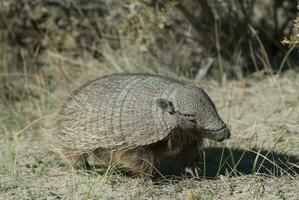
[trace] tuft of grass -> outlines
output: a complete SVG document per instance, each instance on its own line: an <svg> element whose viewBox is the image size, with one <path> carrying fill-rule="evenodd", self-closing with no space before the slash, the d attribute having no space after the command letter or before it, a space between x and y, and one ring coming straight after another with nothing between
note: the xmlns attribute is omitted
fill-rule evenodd
<svg viewBox="0 0 299 200"><path fill-rule="evenodd" d="M284 38L282 42L284 45L288 45L292 47L293 46L298 46L299 44L299 17L298 17L294 20L293 25L293 32L289 39L285 38Z"/></svg>
<svg viewBox="0 0 299 200"><path fill-rule="evenodd" d="M203 198L202 198L197 194L192 193L194 192L190 192L188 195L188 200L203 200Z"/></svg>

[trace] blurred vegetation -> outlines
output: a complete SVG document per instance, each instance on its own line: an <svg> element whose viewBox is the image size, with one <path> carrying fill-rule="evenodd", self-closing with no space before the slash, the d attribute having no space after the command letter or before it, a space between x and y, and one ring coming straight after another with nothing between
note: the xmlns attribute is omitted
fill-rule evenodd
<svg viewBox="0 0 299 200"><path fill-rule="evenodd" d="M87 73L85 66L93 66L104 71L111 66L122 72L135 71L146 71L152 73L163 73L167 71L187 77L201 79L208 73L219 79L223 76L239 78L256 71L263 71L268 74L282 71L298 65L298 55L279 42L287 35L291 35L293 20L296 16L296 1L292 0L261 1L249 0L225 0L221 1L193 0L180 1L174 0L126 0L122 1L112 0L107 1L101 0L0 0L0 40L1 48L0 53L1 63L0 67L1 79L0 90L4 92L5 99L16 100L27 94L33 96L35 90L23 89L29 86L28 80L33 81L32 87L37 84L53 91L57 84L62 84L60 80L73 81L83 73ZM295 26L295 31L298 30L298 19ZM95 72L90 75L95 76Z"/></svg>
<svg viewBox="0 0 299 200"><path fill-rule="evenodd" d="M281 42L284 44L285 44L295 47L295 46L299 46L299 15L298 15L295 20L294 18L293 26L293 30L291 36L288 38L283 38L285 39ZM299 0L298 0L298 4L297 7L299 13Z"/></svg>

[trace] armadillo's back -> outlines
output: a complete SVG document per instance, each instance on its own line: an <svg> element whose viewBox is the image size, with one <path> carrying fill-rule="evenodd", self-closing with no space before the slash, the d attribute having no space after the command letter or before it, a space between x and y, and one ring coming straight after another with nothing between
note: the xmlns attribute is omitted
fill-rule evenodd
<svg viewBox="0 0 299 200"><path fill-rule="evenodd" d="M170 94L181 83L168 78L153 75L123 74L102 77L82 87L73 93L71 97L61 112L58 121L59 134L66 148L72 149L89 150L101 147L106 148L120 146L136 146L150 144L165 138L175 126L174 122L162 117L162 111L158 107L156 103L156 99L161 98L167 98Z"/></svg>

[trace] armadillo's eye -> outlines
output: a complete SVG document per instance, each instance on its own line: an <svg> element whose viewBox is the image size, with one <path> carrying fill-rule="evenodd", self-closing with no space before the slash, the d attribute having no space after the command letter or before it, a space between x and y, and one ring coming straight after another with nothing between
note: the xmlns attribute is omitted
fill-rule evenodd
<svg viewBox="0 0 299 200"><path fill-rule="evenodd" d="M196 124L196 120L195 115L191 114L185 114L185 116L187 119L189 121L194 124Z"/></svg>
<svg viewBox="0 0 299 200"><path fill-rule="evenodd" d="M191 118L188 120L192 123L196 124L196 119L195 118Z"/></svg>

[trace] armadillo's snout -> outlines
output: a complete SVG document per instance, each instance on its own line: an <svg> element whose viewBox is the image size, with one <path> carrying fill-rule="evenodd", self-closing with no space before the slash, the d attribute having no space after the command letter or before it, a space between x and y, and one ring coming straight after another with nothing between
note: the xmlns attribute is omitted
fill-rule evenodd
<svg viewBox="0 0 299 200"><path fill-rule="evenodd" d="M229 138L231 134L229 129L226 126L221 129L216 131L211 132L210 134L210 138L219 142L223 142L222 141Z"/></svg>

